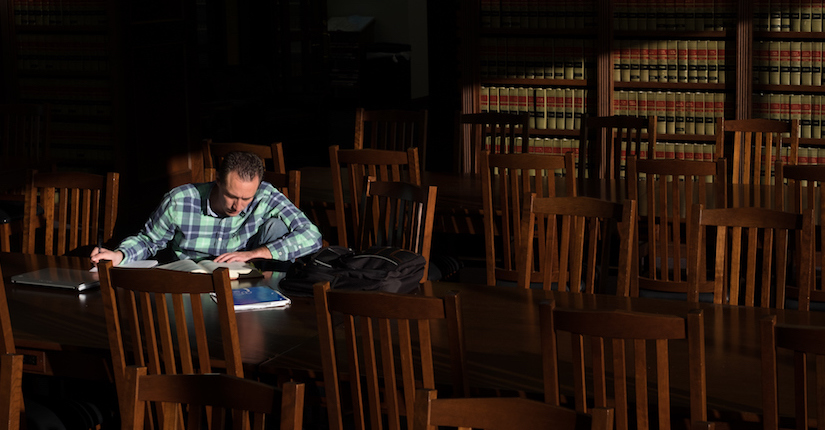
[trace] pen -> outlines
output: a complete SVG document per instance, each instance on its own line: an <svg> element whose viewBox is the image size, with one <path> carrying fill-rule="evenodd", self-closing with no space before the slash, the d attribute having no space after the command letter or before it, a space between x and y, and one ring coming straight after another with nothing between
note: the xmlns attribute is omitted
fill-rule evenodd
<svg viewBox="0 0 825 430"><path fill-rule="evenodd" d="M103 238L102 233L98 235L98 241L97 243L98 253L102 251L103 247Z"/></svg>

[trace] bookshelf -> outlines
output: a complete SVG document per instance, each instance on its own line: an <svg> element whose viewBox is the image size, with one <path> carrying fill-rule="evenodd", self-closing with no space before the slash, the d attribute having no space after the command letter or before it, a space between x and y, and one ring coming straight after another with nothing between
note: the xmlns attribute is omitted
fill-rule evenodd
<svg viewBox="0 0 825 430"><path fill-rule="evenodd" d="M50 152L57 165L103 171L113 165L116 157L117 127L115 117L119 97L116 82L118 69L114 46L116 37L113 24L114 5L108 0L50 2L44 1L0 0L2 9L4 49L3 67L7 85L4 89L4 99L10 102L47 104L51 107Z"/></svg>
<svg viewBox="0 0 825 430"><path fill-rule="evenodd" d="M515 2L510 0L473 2L463 1L459 21L461 42L462 112L480 112L502 102L501 93L505 89L509 110L513 95L533 91L534 96L524 109L542 118L531 132L531 139L557 138L574 140L578 135L578 122L558 121L557 103L548 96L542 101L536 93L586 91L584 112L593 115L657 115L658 140L668 148L681 145L713 145L716 118L739 119L762 117L786 120L799 119L803 129L801 145L818 145L824 133L825 91L822 63L825 52L823 13L825 2L782 2L774 0L616 0ZM557 74L557 48L575 64L582 64L583 75ZM531 64L541 60L555 65L540 72ZM524 74L512 74L512 65L523 66ZM567 51L574 41L584 48ZM570 116L565 103L564 118ZM573 106L573 117L579 114Z"/></svg>

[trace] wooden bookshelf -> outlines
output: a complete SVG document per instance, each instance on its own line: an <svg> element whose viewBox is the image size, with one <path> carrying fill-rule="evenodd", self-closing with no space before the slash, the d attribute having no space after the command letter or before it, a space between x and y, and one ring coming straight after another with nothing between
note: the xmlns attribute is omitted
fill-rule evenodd
<svg viewBox="0 0 825 430"><path fill-rule="evenodd" d="M783 66L783 70L793 70L796 81L759 82L760 67L770 67L760 52L765 43L813 47L825 47L823 12L825 2L811 2L799 10L784 2L786 9L777 9L777 2L738 0L720 0L700 2L612 1L607 0L544 2L528 2L527 10L517 9L522 3L463 0L461 4L459 23L463 55L461 62L462 112L480 112L484 106L479 96L489 87L564 88L587 89L589 101L586 114L601 116L627 112L617 112L617 97L644 92L650 93L711 94L724 98L723 117L730 119L744 119L756 116L777 117L775 113L764 114L760 110L763 94L812 98L816 104L820 99L819 117L825 116L825 80L822 76L824 52L813 55L809 65ZM578 61L594 65L581 80L530 79L524 76L491 76L485 52L490 45L501 44L519 47L521 39L534 46L565 39L575 39L594 44ZM677 79L657 80L621 76L623 46L644 47L661 41L673 42L677 53ZM709 46L724 46L724 53L716 57L724 60L724 71L717 68L714 81L710 79L711 62L706 61L705 78L694 79L700 63L686 55L686 66L681 60L682 47L700 46L694 51L700 53L702 44ZM712 142L708 133L685 133L659 130L659 141ZM533 135L569 137L576 133L566 128L533 130ZM823 133L803 135L802 145L813 145ZM634 73L650 64L632 56ZM825 121L813 119L818 110L812 109L811 118L806 124L810 129L812 123L825 127ZM811 69L820 71L811 78L799 80L800 73L811 73ZM559 29L561 22L573 22ZM671 66L672 57L668 54L667 65ZM784 113L778 119L790 120ZM548 12L547 7L557 8Z"/></svg>

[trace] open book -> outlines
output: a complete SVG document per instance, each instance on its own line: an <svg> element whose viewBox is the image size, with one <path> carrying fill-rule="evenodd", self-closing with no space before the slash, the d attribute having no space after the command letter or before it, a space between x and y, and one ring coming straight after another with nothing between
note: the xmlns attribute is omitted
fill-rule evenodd
<svg viewBox="0 0 825 430"><path fill-rule="evenodd" d="M261 272L256 269L251 263L237 262L226 262L218 263L211 260L201 260L199 263L188 259L184 259L157 266L157 268L172 270L183 271L195 273L211 273L218 268L225 267L229 269L229 275L230 279L236 279L240 277L257 277L262 276Z"/></svg>

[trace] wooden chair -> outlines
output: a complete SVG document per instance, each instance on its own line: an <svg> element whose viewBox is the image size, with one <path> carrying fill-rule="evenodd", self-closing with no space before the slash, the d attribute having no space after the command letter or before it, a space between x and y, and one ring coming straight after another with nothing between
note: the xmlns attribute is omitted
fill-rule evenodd
<svg viewBox="0 0 825 430"><path fill-rule="evenodd" d="M201 274L159 269L117 268L108 260L99 264L100 284L116 386L121 399L121 414L126 417L130 406L122 401L127 392L127 365L146 366L149 374L177 374L210 373L221 368L231 376L243 377L239 339L228 270L222 267L211 274ZM221 351L211 351L207 335L209 326L219 326Z"/></svg>
<svg viewBox="0 0 825 430"><path fill-rule="evenodd" d="M629 287L637 204L635 200L627 200L622 204L586 197L538 197L532 192L525 204L522 220L520 269L519 286L529 288L532 282L540 282L545 290L571 291L589 293L603 293L607 291L612 236L618 231L621 243L618 261L618 276L616 283L618 294L626 296L625 292Z"/></svg>
<svg viewBox="0 0 825 430"><path fill-rule="evenodd" d="M106 242L113 237L118 208L119 174L112 172L102 175L80 172L39 172L32 175L30 189L26 191L24 211L23 253L43 253L47 255L63 255L82 246L95 246L99 240ZM37 234L42 225L42 236Z"/></svg>
<svg viewBox="0 0 825 430"><path fill-rule="evenodd" d="M0 428L11 430L19 430L21 422L25 422L22 416L24 412L22 387L23 371L23 355L16 353L14 340L6 296L2 273L0 273L0 319L0 346L2 350L0 354Z"/></svg>
<svg viewBox="0 0 825 430"><path fill-rule="evenodd" d="M329 424L331 430L343 429L343 411L349 409L343 405L340 387L344 374L351 389L353 424L356 429L378 428L385 413L387 428L394 430L402 429L401 417L406 415L406 428L413 428L415 388L435 389L431 325L439 320L446 322L446 337L449 347L453 394L459 397L468 392L468 384L464 368L464 350L459 295L451 294L443 298L373 292L330 290L329 282L315 284L314 291ZM346 353L337 351L334 332L345 334ZM338 366L339 357L346 357L346 366ZM335 328L342 314L343 330ZM413 324L418 330L410 330Z"/></svg>
<svg viewBox="0 0 825 430"><path fill-rule="evenodd" d="M625 311L580 310L556 308L554 301L540 303L540 315L545 401L560 406L562 398L560 388L562 375L568 375L570 371L561 371L558 351L567 349L559 346L559 332L569 333L573 380L563 384L574 388L575 411L588 413L591 404L597 407L613 407L615 411L615 430L639 429L645 430L651 427L649 421L656 418L658 423L651 426L663 430L671 428L671 392L669 383L671 371L683 372L688 371L690 383L690 421L707 421L704 339L704 323L701 309L691 310L686 317ZM688 369L672 369L668 353L672 344L687 340L689 363ZM592 371L591 386L586 388L585 375ZM655 404L657 411L653 419L648 408ZM635 397L631 397L627 391L634 386ZM608 392L608 383L612 379L613 393ZM605 352L606 343L613 352ZM655 388L641 389L649 386L655 382ZM591 393L593 398L587 399L587 393ZM629 411L635 404L635 413ZM635 422L630 422L631 417L635 417Z"/></svg>
<svg viewBox="0 0 825 430"><path fill-rule="evenodd" d="M8 252L12 251L12 235L19 235L20 239L16 242L15 251L22 251L22 240L23 222L26 190L31 181L32 169L6 169L0 173L0 251L4 252Z"/></svg>
<svg viewBox="0 0 825 430"><path fill-rule="evenodd" d="M232 142L230 143L218 143L214 142L210 139L205 139L202 143L202 155L204 163L204 170L211 168L217 169L221 161L225 155L231 152L238 151L252 152L259 156L264 162L267 170L279 173L287 173L283 151L283 146L281 142L273 143L269 145L262 145L247 143Z"/></svg>
<svg viewBox="0 0 825 430"><path fill-rule="evenodd" d="M359 229L355 245L356 249L363 250L375 245L400 247L421 254L427 261L421 282L427 281L428 277L437 190L436 186L423 187L404 182L378 181L373 177L368 177L364 189L364 196L361 201Z"/></svg>
<svg viewBox="0 0 825 430"><path fill-rule="evenodd" d="M0 104L0 167L4 168L52 170L48 166L52 163L50 156L50 110L48 105L28 104Z"/></svg>
<svg viewBox="0 0 825 430"><path fill-rule="evenodd" d="M766 119L755 119L727 120L720 118L716 126L716 158L727 158L731 160L731 184L771 184L773 175L771 157L780 159L784 148L788 148L789 164L797 164L798 158L799 136L799 120L793 120L789 122ZM731 149L726 149L726 138L731 132L733 136ZM789 137L783 137L782 133L787 133Z"/></svg>
<svg viewBox="0 0 825 430"><path fill-rule="evenodd" d="M762 420L764 429L792 428L805 429L815 426L812 422L821 423L825 420L825 410L821 406L824 397L822 378L825 373L825 330L822 326L777 324L777 315L766 315L760 319L761 328L762 382ZM779 377L777 356L783 352L793 352L793 399L788 399L794 403L794 426L784 422L780 423L779 408ZM816 387L808 387L809 371L815 372ZM811 395L816 395L816 402L808 400ZM809 405L817 405L814 410L809 412Z"/></svg>
<svg viewBox="0 0 825 430"><path fill-rule="evenodd" d="M675 295L687 295L689 290L688 279L688 238L692 238L691 208L693 204L700 203L708 207L723 208L727 206L727 187L726 164L724 158L713 162L676 160L658 160L629 158L628 163L628 198L637 200L645 196L646 203L644 212L639 214L634 264L634 275L631 279L630 295L637 297L641 294L663 295L667 297ZM713 284L704 283L699 286L699 293L713 293ZM705 273L703 265L699 273Z"/></svg>
<svg viewBox="0 0 825 430"><path fill-rule="evenodd" d="M171 414L178 410L185 411L187 428L192 429L208 428L215 429L233 428L244 429L243 419L250 420L253 430L262 430L275 427L266 425L267 418L276 418L280 410L280 430L302 430L304 394L304 384L289 382L283 384L282 395L278 395L275 387L255 381L222 374L155 375L147 373L146 367L130 366L127 370L127 386L123 396L126 414L121 421L124 429L142 430L144 426L145 412L154 403ZM175 429L174 422L167 422L163 429ZM231 420L231 427L226 427Z"/></svg>
<svg viewBox="0 0 825 430"><path fill-rule="evenodd" d="M800 305L801 310L809 310L811 302L825 302L825 277L816 275L825 264L825 255L822 250L825 249L825 237L822 233L822 228L825 224L825 184L825 165L787 165L778 160L775 167L776 177L776 184L783 184L787 182L787 186L775 186L776 208L798 213L802 213L806 209L812 209L814 214L815 234L812 240L813 251L811 251L813 258L811 279L808 283L809 287L800 292L808 304L805 308ZM787 295L793 300L795 291L789 290ZM802 252L798 247L796 252ZM799 262L795 260L795 264Z"/></svg>
<svg viewBox="0 0 825 430"><path fill-rule="evenodd" d="M800 288L808 285L811 273L812 253L804 250L813 250L811 242L814 231L812 210L806 210L801 214L751 207L744 208L704 209L700 203L692 207L693 238L692 246L705 243L705 237L715 237L713 251L709 254L702 249L692 249L689 253L691 259L688 282L690 283L689 300L696 301L700 283L705 283L705 272L713 285L714 303L750 306L784 308L786 296L800 296L800 307L809 306L799 294ZM797 255L793 241L799 237L802 252ZM799 271L793 269L792 261L799 261ZM703 264L708 264L706 272L699 271Z"/></svg>
<svg viewBox="0 0 825 430"><path fill-rule="evenodd" d="M631 158L631 154L636 154L637 158L654 158L657 141L656 116L640 117L621 115L617 115L601 117L590 117L585 115L582 120L582 126L580 130L578 158L577 162L579 178L618 179L624 175L625 160ZM648 150L645 157L642 150L643 136L647 135Z"/></svg>
<svg viewBox="0 0 825 430"><path fill-rule="evenodd" d="M436 390L419 389L416 393L415 418L413 430L433 430L444 427L453 428L511 430L550 428L560 430L598 429L613 430L613 410L609 408L592 408L590 415L565 408L529 399L516 397L476 398L452 398L438 399Z"/></svg>
<svg viewBox="0 0 825 430"><path fill-rule="evenodd" d="M390 109L378 110L367 110L357 107L356 112L354 150L366 148L405 151L409 148L416 147L419 151L422 170L426 169L427 118L428 110L415 111Z"/></svg>
<svg viewBox="0 0 825 430"><path fill-rule="evenodd" d="M536 193L538 197L549 197L556 196L556 171L563 171L565 177L566 195L573 197L576 193L576 184L574 179L573 156L569 153L563 156L539 154L493 154L484 149L479 156L481 169L482 189L482 202L485 242L486 280L489 285L494 285L499 281L515 285L518 281L519 268L517 261L519 249L522 243L521 236L523 201L529 193ZM542 279L537 275L531 275L531 279Z"/></svg>
<svg viewBox="0 0 825 430"><path fill-rule="evenodd" d="M461 163L458 170L462 173L478 174L481 169L480 159L482 151L486 150L492 153L528 153L529 147L529 113L515 114L489 112L491 113L460 114L459 119L461 141L460 150L457 159Z"/></svg>
<svg viewBox="0 0 825 430"><path fill-rule="evenodd" d="M332 183L335 202L335 226L338 231L338 245L348 246L348 237L354 238L357 231L360 218L361 199L364 194L363 188L367 177L372 176L381 181L402 181L421 186L421 172L417 148L410 148L405 151L397 151L373 149L341 149L335 145L329 148ZM349 201L344 200L347 193L349 194ZM351 223L347 224L347 212Z"/></svg>

